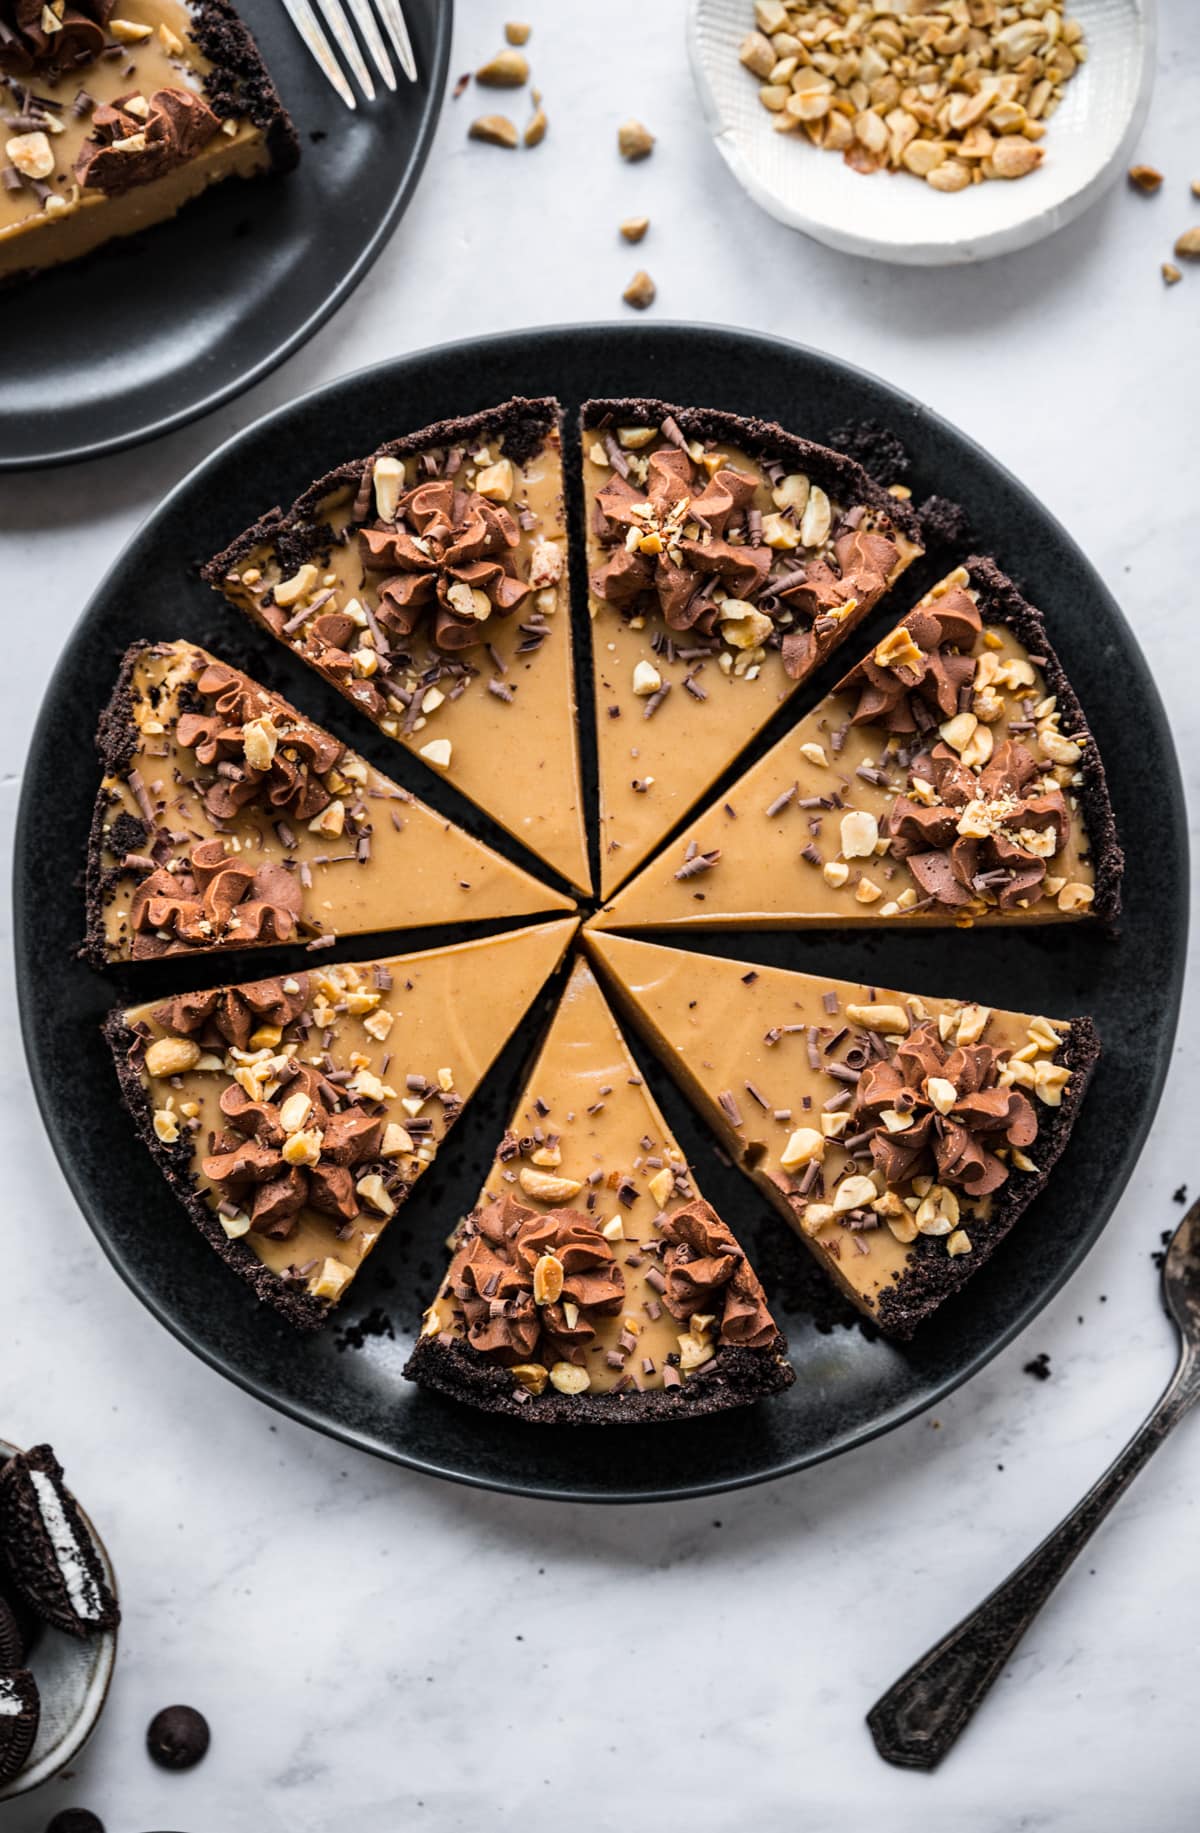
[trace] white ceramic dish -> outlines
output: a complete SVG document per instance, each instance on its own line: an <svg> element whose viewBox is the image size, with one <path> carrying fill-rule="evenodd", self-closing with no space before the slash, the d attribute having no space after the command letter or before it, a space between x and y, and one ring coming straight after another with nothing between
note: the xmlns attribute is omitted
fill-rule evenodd
<svg viewBox="0 0 1200 1833"><path fill-rule="evenodd" d="M775 218L841 251L906 265L939 265L974 262L1029 245L1063 227L1090 205L1126 168L1149 107L1154 71L1156 0L1073 0L1068 10L1084 27L1089 59L1065 89L1064 100L1047 128L1045 163L1023 180L987 182L955 194L940 193L908 174L859 175L838 156L812 147L806 140L772 131L772 117L758 100L758 81L738 62L738 45L755 24L753 0L689 0L687 31L692 68L701 104L720 152L749 195Z"/></svg>
<svg viewBox="0 0 1200 1833"><path fill-rule="evenodd" d="M39 1728L31 1755L20 1772L0 1787L0 1803L20 1796L46 1782L78 1757L99 1720L106 1701L116 1658L117 1630L109 1630L82 1641L44 1625L27 1660L38 1686L41 1708ZM117 1595L115 1579L108 1553L84 1509L79 1510L92 1536L110 1589ZM19 1449L0 1439L0 1465Z"/></svg>

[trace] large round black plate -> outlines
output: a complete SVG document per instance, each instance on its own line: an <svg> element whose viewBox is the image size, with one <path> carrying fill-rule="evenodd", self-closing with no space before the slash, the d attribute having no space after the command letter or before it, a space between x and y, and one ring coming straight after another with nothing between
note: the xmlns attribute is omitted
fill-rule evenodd
<svg viewBox="0 0 1200 1833"><path fill-rule="evenodd" d="M92 457L160 435L212 409L255 383L312 336L362 279L390 237L415 187L437 124L449 57L453 0L403 0L421 80L415 85L398 73L398 90L348 112L320 72L278 0L244 0L241 7L294 121L303 148L299 167L290 175L219 184L170 222L0 293L0 470L46 466Z"/></svg>
<svg viewBox="0 0 1200 1833"><path fill-rule="evenodd" d="M1186 929L1186 833L1177 765L1160 703L1135 640L1107 590L1072 542L1027 490L954 429L886 385L812 351L731 330L660 325L542 330L443 347L366 370L282 409L224 446L171 494L111 570L67 644L46 697L24 780L16 858L16 952L25 1041L36 1095L69 1183L108 1255L145 1304L196 1353L269 1404L349 1442L430 1473L541 1496L604 1500L670 1497L732 1487L798 1469L887 1429L960 1384L1024 1326L1080 1262L1114 1207L1147 1134L1163 1083L1179 1003ZM195 568L261 508L290 496L332 463L445 414L476 410L511 392L558 392L570 411L586 394L651 394L769 416L819 438L848 418L871 417L896 427L913 455L915 490L951 492L968 507L980 537L1041 605L1103 749L1128 862L1123 933L1114 941L1090 929L716 938L708 947L722 952L1060 1015L1093 1012L1105 1052L1069 1148L1043 1196L985 1268L909 1348L869 1340L855 1327L822 1335L801 1312L788 1317L798 1378L792 1391L739 1417L610 1433L499 1424L409 1387L399 1374L420 1310L438 1273L446 1229L476 1195L546 1000L517 1040L356 1286L349 1315L317 1338L299 1338L249 1298L178 1211L123 1115L98 1025L110 1002L250 971L250 962L151 964L144 976L100 976L72 958L83 924L77 881L97 775L88 742L123 647L136 636L192 636L244 662L429 797L464 816L447 785L433 782L289 655L253 630L196 580ZM721 1164L678 1093L652 1070L651 1079L710 1197L735 1224L785 1295L808 1264L805 1252L738 1173ZM343 1330L378 1306L396 1331L347 1345ZM389 938L402 948L438 938Z"/></svg>

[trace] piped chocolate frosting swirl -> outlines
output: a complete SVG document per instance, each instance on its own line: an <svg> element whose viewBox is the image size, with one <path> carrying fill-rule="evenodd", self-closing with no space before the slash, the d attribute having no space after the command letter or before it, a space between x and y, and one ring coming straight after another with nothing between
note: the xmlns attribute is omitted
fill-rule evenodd
<svg viewBox="0 0 1200 1833"><path fill-rule="evenodd" d="M424 621L435 646L447 654L479 646L490 640L487 627L493 617L507 617L527 598L531 588L519 575L516 557L522 531L510 510L475 491L459 489L451 477L424 481L400 495L394 521L359 529L360 554L366 571L383 577L378 581L376 616L380 625L395 638L408 639Z"/></svg>
<svg viewBox="0 0 1200 1833"><path fill-rule="evenodd" d="M932 1022L916 1026L887 1059L870 1063L857 1082L853 1110L856 1133L866 1135L872 1162L893 1191L924 1175L978 1200L999 1188L1009 1176L1008 1167L996 1154L994 1147L1003 1144L1023 1150L1037 1140L1038 1122L1034 1106L1020 1088L1000 1086L998 1079L1005 1055L984 1043L947 1049Z"/></svg>
<svg viewBox="0 0 1200 1833"><path fill-rule="evenodd" d="M1065 797L1027 747L1010 737L993 749L989 730L979 760L971 763L937 736L939 728L972 708L978 661L972 650L983 629L979 612L968 592L956 586L933 604L919 608L847 676L842 689L859 693L851 723L883 728L908 776L906 791L897 796L884 823L892 857L903 860L924 897L942 906L961 909L982 901L1007 909L1028 905L1040 897L1048 861L1068 840L1072 821Z"/></svg>
<svg viewBox="0 0 1200 1833"><path fill-rule="evenodd" d="M150 182L194 158L221 128L220 119L199 95L187 88L159 88L147 99L147 113L131 112L127 105L136 98L132 92L112 104L99 104L91 114L92 133L80 149L73 169L80 187L113 196Z"/></svg>
<svg viewBox="0 0 1200 1833"><path fill-rule="evenodd" d="M613 555L591 575L592 593L627 617L657 612L670 630L713 645L720 638L723 600L737 600L739 621L744 621L747 606L767 619L757 640L779 649L787 676L799 680L816 661L815 624L883 591L899 548L883 534L862 525L862 509L849 510L820 552L805 560L777 554L764 540L762 516L754 505L758 479L731 466L720 466L710 475L683 444L673 441L649 453L644 490L629 481L629 463L611 441L608 449L617 472L595 496L595 532Z"/></svg>
<svg viewBox="0 0 1200 1833"><path fill-rule="evenodd" d="M619 1313L625 1298L625 1279L608 1242L585 1213L567 1208L538 1213L506 1195L479 1209L465 1224L447 1276L447 1286L462 1309L468 1342L476 1351L505 1366L532 1361L544 1342L553 1359L581 1363L596 1334L594 1318Z"/></svg>
<svg viewBox="0 0 1200 1833"><path fill-rule="evenodd" d="M662 1219L662 1233L668 1245L662 1261L666 1284L662 1301L673 1317L686 1322L698 1313L719 1317L719 1342L756 1350L770 1347L778 1333L758 1280L733 1236L705 1201L697 1199Z"/></svg>
<svg viewBox="0 0 1200 1833"><path fill-rule="evenodd" d="M43 0L0 0L0 71L20 76L33 73L54 79L61 73L87 65L99 55L107 41L106 28L116 0L77 0L60 8L50 9ZM57 24L47 29L47 14Z"/></svg>

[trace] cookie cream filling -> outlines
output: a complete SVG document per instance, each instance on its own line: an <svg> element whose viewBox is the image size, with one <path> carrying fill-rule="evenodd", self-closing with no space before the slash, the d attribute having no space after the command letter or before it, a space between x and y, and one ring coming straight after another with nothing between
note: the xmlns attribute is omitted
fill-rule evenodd
<svg viewBox="0 0 1200 1833"><path fill-rule="evenodd" d="M10 1677L0 1675L0 1717L19 1717L25 1709L25 1704L15 1683Z"/></svg>
<svg viewBox="0 0 1200 1833"><path fill-rule="evenodd" d="M30 1468L28 1475L33 1486L44 1527L51 1541L56 1561L72 1608L81 1619L90 1620L100 1617L103 1607L99 1590L85 1562L82 1550L68 1519L54 1481L42 1471Z"/></svg>

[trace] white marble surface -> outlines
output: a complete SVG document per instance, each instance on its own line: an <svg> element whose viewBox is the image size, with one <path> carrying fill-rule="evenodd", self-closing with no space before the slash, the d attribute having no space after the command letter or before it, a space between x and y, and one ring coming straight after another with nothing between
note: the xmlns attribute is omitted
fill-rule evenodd
<svg viewBox="0 0 1200 1833"><path fill-rule="evenodd" d="M1164 1450L1036 1627L968 1739L936 1778L894 1772L876 1760L861 1718L874 1696L1072 1504L1154 1399L1173 1355L1148 1254L1175 1215L1171 1189L1200 1179L1193 1094L1200 1048L1183 1042L1140 1177L1085 1266L1024 1337L942 1408L844 1460L761 1490L667 1509L583 1510L470 1493L382 1466L279 1419L190 1359L110 1272L66 1191L25 1087L9 971L0 1006L0 1148L7 1174L0 1430L20 1442L47 1435L61 1450L123 1573L126 1623L114 1699L76 1778L5 1812L4 1828L30 1833L72 1800L100 1811L110 1832L293 1833L293 1829L734 1827L833 1832L867 1819L890 1831L1181 1833L1196 1826L1194 1666L1200 1615L1195 1573L1200 1420ZM93 584L160 493L217 442L270 406L351 366L452 333L621 314L619 292L641 259L659 282L659 311L788 333L888 376L959 422L1045 496L1115 587L1157 670L1194 798L1200 758L1194 625L1199 270L1168 292L1156 271L1176 232L1199 218L1195 101L1200 75L1200 11L1166 5L1158 88L1142 153L1169 174L1165 194L1150 201L1119 190L1054 242L975 271L892 271L828 253L758 215L741 197L701 130L683 58L680 0L527 0L552 132L541 152L515 160L464 140L471 99L449 104L420 194L367 288L283 371L223 413L151 448L0 489L5 618L23 667L0 722L0 808L7 854L24 751L42 682ZM203 1707L215 1728L210 1758L189 1777L153 1771L140 1746L150 1713L177 1698ZM462 0L452 70L470 68L500 42L501 0ZM628 169L613 154L614 126L635 112L661 136L652 161ZM654 225L636 258L614 235L620 217L644 208ZM1021 1365L1045 1349L1054 1378L1036 1384ZM490 188L515 179L502 212Z"/></svg>

